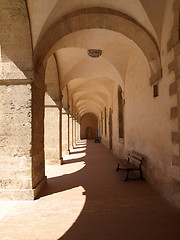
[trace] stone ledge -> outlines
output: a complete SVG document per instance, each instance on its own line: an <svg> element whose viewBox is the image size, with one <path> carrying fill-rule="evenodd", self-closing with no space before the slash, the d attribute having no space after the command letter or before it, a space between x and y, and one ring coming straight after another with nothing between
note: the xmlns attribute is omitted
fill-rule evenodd
<svg viewBox="0 0 180 240"><path fill-rule="evenodd" d="M37 195L42 189L47 182L47 177L45 176L41 182L33 189L0 189L0 200L34 200Z"/></svg>
<svg viewBox="0 0 180 240"><path fill-rule="evenodd" d="M33 80L31 79L0 79L0 85L6 85L4 86L9 85L25 85L32 84Z"/></svg>

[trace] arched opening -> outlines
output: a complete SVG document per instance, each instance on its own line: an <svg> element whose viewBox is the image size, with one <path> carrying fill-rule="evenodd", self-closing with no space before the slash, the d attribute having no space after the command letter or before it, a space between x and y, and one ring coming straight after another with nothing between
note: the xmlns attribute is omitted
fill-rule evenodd
<svg viewBox="0 0 180 240"><path fill-rule="evenodd" d="M179 237L178 223L180 218L177 210L167 204L144 182L139 181L125 184L115 169L115 160L127 158L128 151L144 156L142 170L146 180L158 189L175 205L180 207L180 82L180 37L179 22L180 0L161 0L157 1L139 0L85 0L53 0L49 1L39 0L1 0L0 9L0 93L1 97L0 106L0 199L27 200L34 199L46 183L45 162L49 165L48 183L39 199L35 203L21 203L13 203L13 208L1 223L1 236L12 240L14 236L21 238L21 223L26 221L27 237L34 239L38 236L57 239L82 239L83 235L90 239L115 239L123 234L129 240L134 236L146 239L147 232L154 238L165 239L169 236ZM96 141L79 141L80 137L88 139L96 139L96 131L98 129L102 144L95 144ZM131 206L131 221L125 221L128 206ZM12 222L18 224L11 232ZM44 223L49 224L49 228L43 228ZM150 197L152 201L145 201ZM155 211L150 211L152 207Z"/></svg>
<svg viewBox="0 0 180 240"><path fill-rule="evenodd" d="M179 104L177 100L178 93L179 61L179 1L158 1L151 10L148 1L133 1L131 6L127 3L122 4L123 0L117 1L87 1L82 5L79 0L75 1L45 1L43 12L38 1L16 1L10 5L10 1L3 1L1 14L2 25L0 61L2 93L5 97L1 104L2 128L1 133L3 145L1 155L15 161L24 163L26 158L28 162L28 177L21 186L25 189L37 193L36 189L45 181L44 166L44 158L51 155L54 159L55 145L57 158L61 158L63 146L73 147L79 139L78 133L79 121L85 115L89 113L96 115L103 134L101 134L103 144L108 147L112 147L113 153L120 157L129 150L140 152L148 159L146 169L147 179L156 183L162 182L174 190L173 199L178 194L174 186L174 181L178 186L179 176L179 155L178 120ZM152 98L153 85L159 88L159 97ZM66 135L66 142L61 140L67 125L70 134ZM24 120L19 122L20 112L24 114ZM4 128L12 134L7 136L4 135ZM21 173L27 170L26 168L17 175L21 183ZM12 122L8 122L7 115L12 117ZM110 110L112 107L112 127ZM65 86L67 90L66 99L64 90ZM162 14L157 14L160 8ZM58 130L51 133L52 129ZM98 54L94 57L93 52ZM21 142L25 143L22 148ZM165 178L168 173L169 179ZM164 144L166 148L162 151ZM64 99L62 101L62 91ZM157 122L161 122L160 127Z"/></svg>
<svg viewBox="0 0 180 240"><path fill-rule="evenodd" d="M86 127L85 133L86 132L85 138L88 139L93 139L93 131L92 127Z"/></svg>
<svg viewBox="0 0 180 240"><path fill-rule="evenodd" d="M161 63L159 55L159 50L156 42L150 33L144 28L136 21L128 16L112 9L106 8L84 8L71 13L64 16L62 20L60 19L49 28L47 32L46 31L40 40L39 40L35 50L35 66L39 61L43 62L46 57L47 60L47 56L53 52L56 51L57 47L56 45L60 38L72 32L75 32L79 30L96 28L103 29L110 29L117 32L121 33L131 39L140 47L147 58L150 66L152 75L151 80L151 84L156 83L161 77ZM94 21L95 18L102 19L99 21ZM103 18L105 13L109 17ZM68 28L63 27L67 24ZM54 35L54 39L50 36ZM109 24L110 21L114 24ZM41 39L46 39L45 42ZM91 17L93 13L94 17ZM84 24L78 24L82 22ZM56 35L55 33L60 33Z"/></svg>
<svg viewBox="0 0 180 240"><path fill-rule="evenodd" d="M96 137L96 131L98 127L98 122L97 118L94 114L90 113L88 113L84 115L83 116L80 121L80 129L81 139L94 139L95 141Z"/></svg>

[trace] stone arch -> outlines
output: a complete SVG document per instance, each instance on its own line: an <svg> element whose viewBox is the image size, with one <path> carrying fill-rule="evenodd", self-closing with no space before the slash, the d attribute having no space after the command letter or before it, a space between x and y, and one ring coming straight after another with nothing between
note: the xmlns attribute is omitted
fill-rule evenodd
<svg viewBox="0 0 180 240"><path fill-rule="evenodd" d="M31 83L33 79L33 70L32 49L31 32L27 6L25 0L19 1L13 1L7 0L2 2L0 6L1 18L1 25L2 31L0 35L0 59L1 63L0 76L1 81L4 80L10 79L11 81L14 80L14 83ZM7 33L7 29L9 30Z"/></svg>
<svg viewBox="0 0 180 240"><path fill-rule="evenodd" d="M52 25L44 34L39 40L35 49L34 62L36 67L43 62L45 62L49 55L51 55L55 50L55 45L59 39L68 34L77 31L85 29L90 29L94 28L107 29L122 33L122 34L131 39L137 44L144 54L148 60L150 66L151 72L151 84L157 82L161 77L161 63L159 49L156 42L150 33L142 26L136 21L132 18L122 13L112 9L106 8L92 7L94 8L89 8L81 9L66 15Z"/></svg>

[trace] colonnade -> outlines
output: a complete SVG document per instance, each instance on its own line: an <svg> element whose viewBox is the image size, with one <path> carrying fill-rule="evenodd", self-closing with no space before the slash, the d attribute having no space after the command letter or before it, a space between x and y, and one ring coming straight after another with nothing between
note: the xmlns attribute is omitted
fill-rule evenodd
<svg viewBox="0 0 180 240"><path fill-rule="evenodd" d="M80 139L80 120L77 116L77 114L73 114L68 108L63 107L62 101L61 103L54 102L54 105L49 106L45 104L45 160L46 164L52 165L53 164L63 164L63 155L67 155L69 154L71 150Z"/></svg>

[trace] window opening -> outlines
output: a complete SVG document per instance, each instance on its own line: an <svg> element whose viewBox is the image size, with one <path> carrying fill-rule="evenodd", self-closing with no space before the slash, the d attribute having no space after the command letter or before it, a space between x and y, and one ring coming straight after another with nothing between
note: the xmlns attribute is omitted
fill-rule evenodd
<svg viewBox="0 0 180 240"><path fill-rule="evenodd" d="M118 89L118 112L119 128L119 138L124 138L124 118L123 113L124 115L123 110L124 112L123 105L122 90L120 86Z"/></svg>
<svg viewBox="0 0 180 240"><path fill-rule="evenodd" d="M153 96L155 97L159 96L159 88L158 84L154 84L156 85L153 85Z"/></svg>

